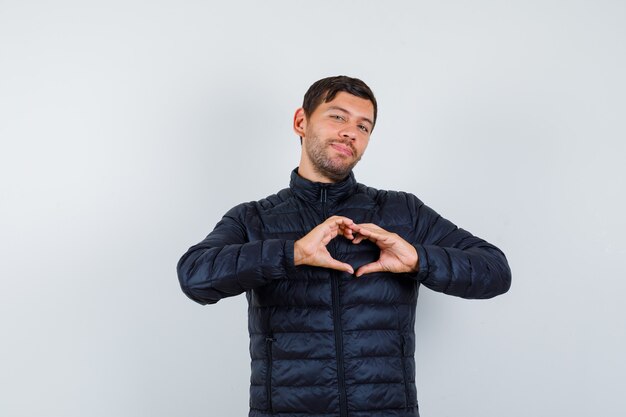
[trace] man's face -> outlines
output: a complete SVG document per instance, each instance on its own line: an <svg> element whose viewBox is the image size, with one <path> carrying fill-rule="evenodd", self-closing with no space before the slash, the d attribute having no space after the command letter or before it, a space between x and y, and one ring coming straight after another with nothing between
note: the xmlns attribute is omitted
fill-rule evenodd
<svg viewBox="0 0 626 417"><path fill-rule="evenodd" d="M373 118L374 110L371 101L357 97L345 92L339 92L332 101L321 103L307 119L302 109L298 109L294 118L294 129L298 135L302 137L302 154L300 168L306 175L310 170L314 175L310 178L327 182L336 182L344 179L361 158L368 144L373 124Z"/></svg>

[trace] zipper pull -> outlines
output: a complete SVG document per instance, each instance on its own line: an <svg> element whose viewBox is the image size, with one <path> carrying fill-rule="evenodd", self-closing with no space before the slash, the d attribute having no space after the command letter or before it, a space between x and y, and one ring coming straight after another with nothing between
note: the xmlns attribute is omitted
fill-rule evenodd
<svg viewBox="0 0 626 417"><path fill-rule="evenodd" d="M271 336L269 336L265 338L266 342L270 343L275 341L276 339Z"/></svg>
<svg viewBox="0 0 626 417"><path fill-rule="evenodd" d="M321 197L320 199L321 203L326 203L327 201L327 191L325 187L324 186L321 190Z"/></svg>

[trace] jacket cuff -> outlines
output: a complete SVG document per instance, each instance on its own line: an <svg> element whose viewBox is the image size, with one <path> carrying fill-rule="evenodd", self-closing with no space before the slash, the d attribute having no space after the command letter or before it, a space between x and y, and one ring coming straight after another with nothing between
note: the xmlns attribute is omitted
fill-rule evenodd
<svg viewBox="0 0 626 417"><path fill-rule="evenodd" d="M287 278L295 276L296 268L294 262L294 250L295 240L285 240L284 245L283 254L284 252L284 262L285 278Z"/></svg>
<svg viewBox="0 0 626 417"><path fill-rule="evenodd" d="M422 245L416 244L418 245L413 245L417 251L418 257L418 271L414 275L415 279L416 279L420 282L424 281L427 277L429 273L429 265L427 253L425 249Z"/></svg>

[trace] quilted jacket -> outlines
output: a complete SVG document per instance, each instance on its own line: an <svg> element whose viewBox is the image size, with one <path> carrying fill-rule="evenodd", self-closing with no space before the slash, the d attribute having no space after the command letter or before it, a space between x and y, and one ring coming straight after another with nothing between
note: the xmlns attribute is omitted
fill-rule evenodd
<svg viewBox="0 0 626 417"><path fill-rule="evenodd" d="M509 290L511 275L505 256L498 248L445 220L412 194L377 190L357 183L352 173L344 182L329 184L315 183L302 178L293 170L289 187L260 201L241 204L230 210L203 241L189 249L178 262L178 275L183 292L197 303L208 304L245 292L248 299L251 366L250 417L419 417L415 383L414 332L416 305L420 284L437 291L465 298L490 298ZM294 242L333 214L345 216L358 223L374 223L401 236L415 247L419 255L418 272L405 274L371 273L358 278L346 272L308 266L294 266L293 253ZM327 247L334 258L352 265L354 269L379 258L379 249L369 240L356 244L337 236Z"/></svg>

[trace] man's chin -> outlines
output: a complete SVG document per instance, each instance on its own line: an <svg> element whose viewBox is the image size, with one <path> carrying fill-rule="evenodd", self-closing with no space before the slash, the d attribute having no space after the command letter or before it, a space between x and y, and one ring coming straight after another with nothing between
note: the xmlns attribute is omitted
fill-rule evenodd
<svg viewBox="0 0 626 417"><path fill-rule="evenodd" d="M338 167L333 167L320 170L320 173L326 177L333 180L333 181L338 182L343 180L350 175L354 165L350 165L346 166Z"/></svg>

